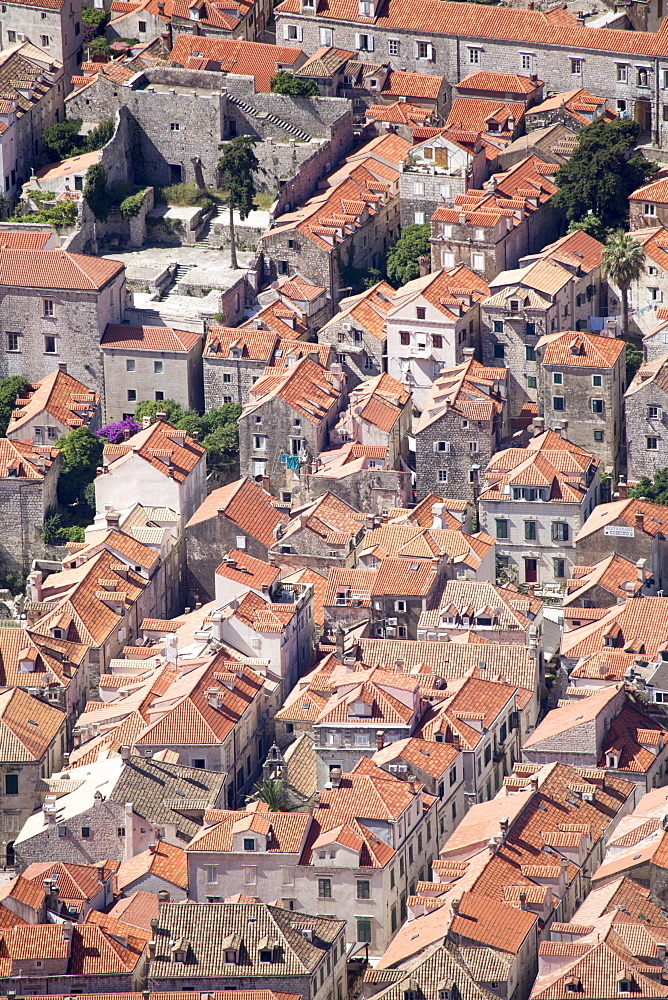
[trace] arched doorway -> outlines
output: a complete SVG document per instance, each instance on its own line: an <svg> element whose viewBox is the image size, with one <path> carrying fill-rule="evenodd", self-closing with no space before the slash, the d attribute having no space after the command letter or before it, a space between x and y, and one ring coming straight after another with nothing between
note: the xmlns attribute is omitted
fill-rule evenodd
<svg viewBox="0 0 668 1000"><path fill-rule="evenodd" d="M13 868L15 864L14 842L8 842L6 849L6 863L8 868Z"/></svg>

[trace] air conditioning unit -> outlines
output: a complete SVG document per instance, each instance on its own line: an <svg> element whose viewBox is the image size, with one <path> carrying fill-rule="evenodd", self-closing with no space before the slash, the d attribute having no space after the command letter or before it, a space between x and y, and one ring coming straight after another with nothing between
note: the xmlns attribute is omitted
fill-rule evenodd
<svg viewBox="0 0 668 1000"><path fill-rule="evenodd" d="M342 329L348 333L351 329L351 325L350 323L344 322L342 325Z"/></svg>
<svg viewBox="0 0 668 1000"><path fill-rule="evenodd" d="M395 638L396 636L396 628L392 627L388 627L385 631L385 637L388 638Z"/></svg>
<svg viewBox="0 0 668 1000"><path fill-rule="evenodd" d="M390 617L392 618L387 618L387 624L390 626L396 626L397 624L397 618L395 617Z"/></svg>

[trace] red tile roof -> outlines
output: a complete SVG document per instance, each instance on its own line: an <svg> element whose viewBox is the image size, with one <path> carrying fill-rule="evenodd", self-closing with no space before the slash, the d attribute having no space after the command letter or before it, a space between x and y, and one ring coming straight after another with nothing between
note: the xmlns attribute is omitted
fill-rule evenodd
<svg viewBox="0 0 668 1000"><path fill-rule="evenodd" d="M176 330L169 327L137 326L122 324L110 324L106 328L101 340L102 347L130 350L139 350L182 353L190 351L195 344L202 339L201 334L190 331Z"/></svg>
<svg viewBox="0 0 668 1000"><path fill-rule="evenodd" d="M7 436L11 436L26 423L42 413L47 413L66 428L71 429L81 426L88 426L96 413L100 400L100 394L90 390L85 385L63 371L57 370L40 381L33 383L17 396L11 422L7 429Z"/></svg>
<svg viewBox="0 0 668 1000"><path fill-rule="evenodd" d="M124 271L124 265L118 261L72 253L61 249L45 250L25 250L0 247L0 286L64 290L99 291L120 273Z"/></svg>
<svg viewBox="0 0 668 1000"><path fill-rule="evenodd" d="M159 420L150 426L138 432L122 444L105 444L103 455L105 467L112 473L115 467L119 466L134 456L138 456L154 468L178 483L183 483L206 453L202 445L190 438L185 431L177 430L164 420Z"/></svg>
<svg viewBox="0 0 668 1000"><path fill-rule="evenodd" d="M269 548L276 541L274 530L279 523L285 524L289 520L288 515L274 507L275 498L246 476L217 490L212 491L190 520L187 527L191 527L219 516L224 516L236 524L241 531L247 533Z"/></svg>
<svg viewBox="0 0 668 1000"><path fill-rule="evenodd" d="M264 585L271 586L281 574L279 568L261 560L251 557L243 551L232 549L214 571L217 575L260 591Z"/></svg>
<svg viewBox="0 0 668 1000"><path fill-rule="evenodd" d="M280 67L295 67L302 55L301 48L269 44L252 41L225 39L186 34L181 34L177 37L170 55L171 60L181 65L186 65L189 59L195 55L220 64L220 70L229 73L253 76L255 83L255 90L259 92L269 92L271 80Z"/></svg>
<svg viewBox="0 0 668 1000"><path fill-rule="evenodd" d="M444 76L429 75L414 71L409 72L397 70L392 70L388 75L381 92L386 96L406 97L438 99L444 85Z"/></svg>
<svg viewBox="0 0 668 1000"><path fill-rule="evenodd" d="M480 71L469 74L456 85L456 90L474 90L507 94L514 93L527 95L543 85L543 81L533 80L527 77L512 73L507 73Z"/></svg>

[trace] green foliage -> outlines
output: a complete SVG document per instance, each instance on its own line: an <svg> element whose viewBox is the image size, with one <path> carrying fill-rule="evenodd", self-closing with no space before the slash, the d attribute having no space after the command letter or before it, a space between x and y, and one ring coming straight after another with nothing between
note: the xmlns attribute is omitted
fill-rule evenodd
<svg viewBox="0 0 668 1000"><path fill-rule="evenodd" d="M408 225L403 229L399 238L388 252L386 265L388 278L398 287L420 276L419 257L430 255L430 227L429 223L423 225L415 224Z"/></svg>
<svg viewBox="0 0 668 1000"><path fill-rule="evenodd" d="M10 221L17 224L36 223L46 223L58 228L72 226L77 219L77 206L75 202L69 201L60 201L52 206L43 208L35 212L29 212L23 215L15 215L11 217Z"/></svg>
<svg viewBox="0 0 668 1000"><path fill-rule="evenodd" d="M271 92L290 96L305 97L317 96L318 92L317 87L312 80L302 80L283 70L279 70L272 79L270 85Z"/></svg>
<svg viewBox="0 0 668 1000"><path fill-rule="evenodd" d="M222 153L218 163L218 168L223 176L229 195L230 206L238 211L241 219L244 220L254 208L254 198L256 191L253 173L259 171L259 163L254 148L257 138L250 135L240 135L230 141L219 145Z"/></svg>
<svg viewBox="0 0 668 1000"><path fill-rule="evenodd" d="M122 218L129 219L138 215L144 202L146 191L145 189L128 196L121 201L118 207Z"/></svg>
<svg viewBox="0 0 668 1000"><path fill-rule="evenodd" d="M261 781L255 784L253 788L253 793L248 797L248 801L261 801L269 806L270 811L289 811L289 805L286 786L284 781L275 778Z"/></svg>
<svg viewBox="0 0 668 1000"><path fill-rule="evenodd" d="M93 129L88 134L85 138L84 147L84 152L92 152L100 149L110 141L114 134L115 128L115 124L113 119L107 119L102 121Z"/></svg>
<svg viewBox="0 0 668 1000"><path fill-rule="evenodd" d="M622 317L621 328L622 336L626 337L628 332L628 291L633 281L638 279L644 273L645 252L642 246L632 235L626 233L621 229L610 236L606 242L602 257L602 273L604 277L612 280L620 290L621 296Z"/></svg>
<svg viewBox="0 0 668 1000"><path fill-rule="evenodd" d="M86 182L83 192L84 197L96 219L103 222L107 220L111 204L111 200L107 182L106 170L99 164L93 164L88 170L86 176Z"/></svg>
<svg viewBox="0 0 668 1000"><path fill-rule="evenodd" d="M0 381L0 437L4 437L14 409L17 396L28 388L29 384L28 380L21 376L11 376Z"/></svg>
<svg viewBox="0 0 668 1000"><path fill-rule="evenodd" d="M109 58L113 56L113 52L107 39L102 34L100 36L93 38L87 46L90 49L91 53L101 53Z"/></svg>
<svg viewBox="0 0 668 1000"><path fill-rule="evenodd" d="M201 443L207 452L207 463L210 468L226 471L236 464L238 453L238 420L242 409L239 405L229 403L200 415L196 411L184 408L177 402L172 399L158 401L141 401L135 409L135 419L141 423L142 418L148 416L153 422L159 412L164 412L168 422L178 429L184 430L191 436L197 431Z"/></svg>
<svg viewBox="0 0 668 1000"><path fill-rule="evenodd" d="M62 122L57 123L45 129L43 135L45 145L49 158L55 162L73 155L79 151L80 130L82 126L82 119L68 119Z"/></svg>
<svg viewBox="0 0 668 1000"><path fill-rule="evenodd" d="M583 231L604 244L614 230L604 226L599 217L592 213L584 216L580 219L572 222L568 225L568 232Z"/></svg>
<svg viewBox="0 0 668 1000"><path fill-rule="evenodd" d="M60 504L69 505L78 501L83 503L85 487L94 481L97 468L101 465L104 441L84 427L78 427L56 441L54 446L61 451L62 456L58 489L58 499Z"/></svg>
<svg viewBox="0 0 668 1000"><path fill-rule="evenodd" d="M633 151L640 128L639 124L629 119L616 119L610 123L599 119L581 130L577 147L568 161L560 167L556 175L556 183L559 189L551 201L554 206L563 210L569 222L581 220L591 212L599 219L604 229L625 228L628 217L628 195L643 183L656 171L656 165L647 160L641 153Z"/></svg>
<svg viewBox="0 0 668 1000"><path fill-rule="evenodd" d="M647 477L642 477L636 486L628 488L628 496L636 499L640 499L644 498L649 501L655 503L668 506L668 467L655 470L652 481Z"/></svg>
<svg viewBox="0 0 668 1000"><path fill-rule="evenodd" d="M626 373L626 383L627 387L631 382L639 368L643 362L643 354L642 350L632 343L627 342L625 351Z"/></svg>
<svg viewBox="0 0 668 1000"><path fill-rule="evenodd" d="M82 8L81 13L81 21L83 25L97 29L98 32L106 26L109 14L103 10L88 8Z"/></svg>
<svg viewBox="0 0 668 1000"><path fill-rule="evenodd" d="M59 505L55 510L50 513L44 521L42 532L42 540L48 545L63 545L69 542L83 542L85 538L85 526L75 523L77 519L76 514L72 515L72 508Z"/></svg>

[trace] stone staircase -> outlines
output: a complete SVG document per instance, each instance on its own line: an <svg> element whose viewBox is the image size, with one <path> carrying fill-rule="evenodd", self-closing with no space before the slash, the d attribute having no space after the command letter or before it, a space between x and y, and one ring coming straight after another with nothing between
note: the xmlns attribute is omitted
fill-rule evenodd
<svg viewBox="0 0 668 1000"><path fill-rule="evenodd" d="M266 125L267 123L283 130L296 139L303 142L310 142L312 138L306 131L269 112L261 112L246 102L239 98L228 93L227 96L228 100L240 108L248 117L257 119Z"/></svg>
<svg viewBox="0 0 668 1000"><path fill-rule="evenodd" d="M229 214L228 207L217 205L202 231L201 235L197 238L197 246L206 249L218 249L218 244L211 241L211 226L219 219L223 218L227 219Z"/></svg>

